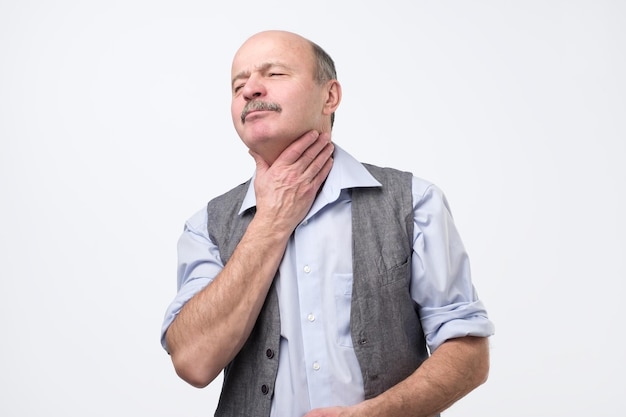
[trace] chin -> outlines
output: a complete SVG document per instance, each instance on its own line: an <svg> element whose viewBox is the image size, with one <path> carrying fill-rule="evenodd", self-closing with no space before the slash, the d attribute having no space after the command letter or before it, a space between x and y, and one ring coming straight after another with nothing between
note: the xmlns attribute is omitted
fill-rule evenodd
<svg viewBox="0 0 626 417"><path fill-rule="evenodd" d="M264 160L270 164L274 162L278 157L293 141L293 139L290 140L284 139L264 137L262 138L258 137L244 142L248 148L261 156Z"/></svg>
<svg viewBox="0 0 626 417"><path fill-rule="evenodd" d="M251 124L241 125L238 131L239 135L244 141L246 143L258 143L262 142L267 141L276 136L276 131L267 125L250 123Z"/></svg>

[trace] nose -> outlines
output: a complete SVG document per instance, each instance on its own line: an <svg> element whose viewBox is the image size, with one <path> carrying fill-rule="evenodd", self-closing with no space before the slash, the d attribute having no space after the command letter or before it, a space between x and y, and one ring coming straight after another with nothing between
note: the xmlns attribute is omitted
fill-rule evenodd
<svg viewBox="0 0 626 417"><path fill-rule="evenodd" d="M254 74L247 79L242 91L242 94L245 100L248 101L256 99L265 95L266 93L265 86L260 77Z"/></svg>

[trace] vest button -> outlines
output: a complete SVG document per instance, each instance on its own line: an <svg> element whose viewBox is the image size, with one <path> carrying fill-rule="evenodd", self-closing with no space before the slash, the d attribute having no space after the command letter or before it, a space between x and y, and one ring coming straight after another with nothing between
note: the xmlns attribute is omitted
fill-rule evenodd
<svg viewBox="0 0 626 417"><path fill-rule="evenodd" d="M266 356L268 359L272 359L274 357L274 353L272 349L267 349L266 352Z"/></svg>
<svg viewBox="0 0 626 417"><path fill-rule="evenodd" d="M263 384L261 387L261 392L265 395L267 395L269 391L269 389L267 385Z"/></svg>

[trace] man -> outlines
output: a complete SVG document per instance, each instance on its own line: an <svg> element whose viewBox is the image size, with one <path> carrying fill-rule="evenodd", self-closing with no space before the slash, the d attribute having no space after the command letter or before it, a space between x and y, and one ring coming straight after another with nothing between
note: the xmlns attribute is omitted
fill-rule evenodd
<svg viewBox="0 0 626 417"><path fill-rule="evenodd" d="M232 65L232 118L236 130L257 164L254 178L217 198L187 221L179 243L178 294L168 309L163 326L162 345L170 353L177 375L196 387L205 387L224 370L224 382L216 416L435 416L485 381L489 370L488 339L494 328L473 288L466 254L451 217L445 198L437 187L408 173L361 164L330 140L331 127L342 96L332 60L320 47L296 34L282 31L266 31L251 36L236 53Z"/></svg>

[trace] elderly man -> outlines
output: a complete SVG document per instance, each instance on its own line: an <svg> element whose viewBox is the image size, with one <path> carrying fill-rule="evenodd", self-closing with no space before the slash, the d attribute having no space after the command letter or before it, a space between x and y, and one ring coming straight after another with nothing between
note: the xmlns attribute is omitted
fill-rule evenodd
<svg viewBox="0 0 626 417"><path fill-rule="evenodd" d="M252 179L216 198L188 220L179 241L178 293L166 312L161 343L170 354L177 374L193 386L204 387L224 371L222 392L216 416L434 416L487 380L489 365L488 339L494 328L472 285L467 255L453 222L445 196L436 186L407 172L360 163L331 141L331 131L342 94L332 59L316 44L296 34L282 31L266 31L251 36L236 53L232 65L232 117L235 128L257 165Z"/></svg>

